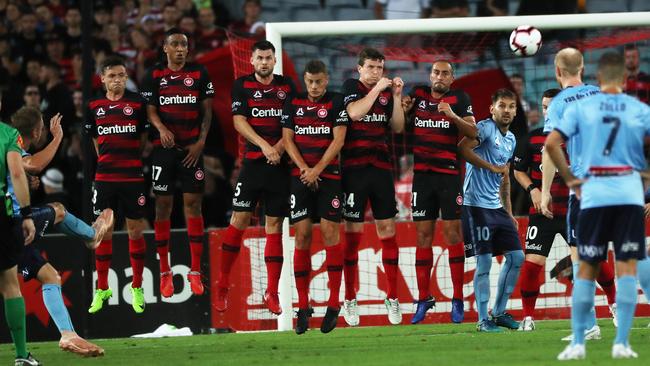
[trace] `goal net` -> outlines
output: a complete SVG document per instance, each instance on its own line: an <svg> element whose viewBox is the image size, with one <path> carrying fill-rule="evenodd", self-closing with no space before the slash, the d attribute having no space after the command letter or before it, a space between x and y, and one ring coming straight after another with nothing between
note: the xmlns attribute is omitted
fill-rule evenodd
<svg viewBox="0 0 650 366"><path fill-rule="evenodd" d="M277 63L276 73L291 70L290 76L301 75L305 64L312 59L320 59L328 66L330 77L329 90L338 91L347 78L358 78L357 53L368 45L382 51L386 57L386 72L388 77L400 77L406 82L405 93L416 85L429 85L431 62L443 59L453 63L456 82L451 86L469 93L477 122L489 116L490 95L501 86L512 89L519 94L518 117L511 127L518 139L524 139L528 131L543 125L541 95L548 88L558 88L553 61L556 52L566 46L576 47L583 52L585 63L583 82L596 84L595 68L599 58L604 52L614 50L623 53L626 47L636 46L640 71L650 71L650 13L605 14L447 19L289 23L267 23L267 37L285 57ZM406 323L416 308L412 303L418 295L415 272L415 226L411 223L410 192L413 165L410 128L403 134L394 134L390 140L393 158L397 199L399 207L397 237L400 248L399 265L400 271L399 296ZM372 223L366 225L364 238L360 247L358 295L362 325L388 324L383 303L385 297L384 272L381 262L381 249ZM238 310L240 318L249 320L248 326L240 329L249 330L268 328L275 317L265 310L262 299L266 278L263 260L264 235L259 235L245 242L241 250L249 255L248 268L240 268L240 285L245 288L245 306ZM556 271L567 268L562 260L568 256L568 246L558 235L546 265L537 305L537 319L569 317L571 281ZM437 301L436 307L429 312L425 322L448 322L452 289L447 250L443 245L441 225L437 225L434 243L434 267L432 272L431 290ZM317 326L325 312L328 294L324 247L318 242L319 235L314 235L310 296L315 312L313 325ZM539 52L532 57L517 57L510 51L508 40L511 30L525 24L536 26L542 33L544 42ZM283 273L285 303L298 304L293 275L293 236L285 235L285 265ZM237 77L252 72L250 65L250 50L253 40L236 37L230 43ZM466 320L476 320L472 281L476 262L472 257L465 262L464 288ZM523 244L527 226L528 196L512 178L513 206L521 217L519 230ZM626 86L628 92L647 102L650 95L650 78L641 76L630 79ZM517 286L507 308L518 317L521 309L521 297ZM606 297L598 289L596 302L598 316L608 316ZM491 277L492 293L496 293L496 285L501 258L495 257ZM280 329L291 327L290 318L285 318ZM304 89L301 78L296 76L296 84ZM647 305L639 308L650 313ZM294 313L285 308L288 317Z"/></svg>

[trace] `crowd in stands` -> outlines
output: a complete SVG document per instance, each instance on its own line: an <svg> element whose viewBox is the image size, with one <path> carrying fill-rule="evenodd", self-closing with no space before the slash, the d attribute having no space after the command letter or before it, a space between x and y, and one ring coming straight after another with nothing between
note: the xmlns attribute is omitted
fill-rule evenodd
<svg viewBox="0 0 650 366"><path fill-rule="evenodd" d="M82 58L82 23L81 0L0 0L0 89L2 105L0 119L9 123L11 114L24 105L39 107L43 113L46 127L50 118L57 113L62 113L65 138L57 157L50 167L56 169L47 179L65 192L81 192L84 160L90 158L82 153L84 141L81 130L84 108L84 99L81 92ZM191 56L198 57L205 53L228 44L227 32L260 36L264 34L265 6L274 6L281 12L287 0L202 0L95 0L93 10L92 53L96 66L110 54L121 54L127 61L131 79L127 88L137 90L146 70L161 58L160 46L164 31L177 26L191 37ZM618 3L616 10L644 10L638 1L556 0L537 1L477 0L349 0L350 4L357 3L379 19L428 17L489 16L520 14L574 13L580 11L609 11L612 3ZM206 226L225 226L228 221L229 200L232 191L231 180L234 158L225 156L216 145L206 149ZM517 90L531 123L539 123L539 111L534 103L526 101L522 90ZM81 194L67 196L67 204L73 212L80 213L82 207ZM332 0L290 0L294 5L304 2L326 8ZM93 88L98 92L101 88L98 69L93 79ZM514 75L513 86L520 85L523 89L523 80ZM38 196L42 199L44 195L42 183ZM183 223L182 218L174 218L174 222Z"/></svg>

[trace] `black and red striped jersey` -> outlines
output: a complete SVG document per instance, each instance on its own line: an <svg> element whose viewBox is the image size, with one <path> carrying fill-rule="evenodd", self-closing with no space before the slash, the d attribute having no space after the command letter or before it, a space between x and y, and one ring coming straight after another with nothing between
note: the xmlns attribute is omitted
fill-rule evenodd
<svg viewBox="0 0 650 366"><path fill-rule="evenodd" d="M514 169L527 173L535 187L541 189L542 181L542 173L541 169L542 157L542 153L547 135L543 132L543 128L539 128L530 132L525 140L517 146L514 159ZM566 216L569 194L569 190L558 173L556 173L551 187L552 205L552 209L554 216ZM529 209L529 214L531 215L540 213L535 211L535 208L531 205ZM565 156L568 161L568 157L565 150Z"/></svg>
<svg viewBox="0 0 650 366"><path fill-rule="evenodd" d="M281 123L283 127L294 131L294 141L304 160L310 167L314 167L321 159L332 142L334 137L334 128L338 126L348 126L349 122L347 113L343 105L343 97L341 93L327 92L317 101L310 101L306 92L302 93L291 99L284 107ZM321 178L340 179L340 165L338 157L335 157L321 174ZM300 170L294 165L291 170L291 175L300 176Z"/></svg>
<svg viewBox="0 0 650 366"><path fill-rule="evenodd" d="M625 92L630 95L637 97L641 101L647 104L650 104L650 75L643 72L639 72L636 76L630 76L626 79L625 88Z"/></svg>
<svg viewBox="0 0 650 366"><path fill-rule="evenodd" d="M240 115L246 117L247 121L257 134L273 147L282 137L282 128L280 122L284 105L295 94L295 86L291 79L283 76L274 74L271 84L266 85L256 80L255 73L239 78L234 82L231 93L232 99L232 115ZM264 158L264 155L259 147L249 141L245 141L244 160L254 160Z"/></svg>
<svg viewBox="0 0 650 366"><path fill-rule="evenodd" d="M361 168L368 166L373 166L383 169L392 170L391 157L388 146L388 138L391 132L390 124L393 108L392 90L388 88L381 92L368 112L361 120L351 121L346 134L346 141L342 151L342 160L343 169ZM365 97L370 90L359 79L347 79L343 85L344 104L346 108L349 104Z"/></svg>
<svg viewBox="0 0 650 366"><path fill-rule="evenodd" d="M120 100L112 101L103 96L92 99L88 105L87 115L89 119L85 125L86 131L97 140L98 148L98 155L95 181L116 182L128 182L143 181L143 165L141 157L141 135L148 131L148 125L146 111L146 102L138 94L127 91Z"/></svg>
<svg viewBox="0 0 650 366"><path fill-rule="evenodd" d="M434 98L431 94L431 88L427 86L417 86L411 91L410 96L413 101L413 107L410 119L413 125L412 147L414 158L414 172L434 172L446 174L459 175L459 169L457 147L459 136L459 131L455 123L443 113L438 111L438 103L443 102L448 103L455 114L462 118L474 115L469 96L461 90L450 90L440 98Z"/></svg>
<svg viewBox="0 0 650 366"><path fill-rule="evenodd" d="M203 116L202 101L214 96L214 88L207 71L203 65L189 63L179 70L174 71L162 64L158 64L146 73L141 92L142 96L147 100L150 105L156 106L158 114L162 122L174 135L174 141L180 147L184 147L196 142L200 134L200 128ZM160 146L160 141L158 132L155 128L151 130L154 146Z"/></svg>

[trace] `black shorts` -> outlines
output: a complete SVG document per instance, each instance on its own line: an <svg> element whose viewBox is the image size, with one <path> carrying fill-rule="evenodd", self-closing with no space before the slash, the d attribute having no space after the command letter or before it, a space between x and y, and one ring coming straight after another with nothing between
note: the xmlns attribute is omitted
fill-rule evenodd
<svg viewBox="0 0 650 366"><path fill-rule="evenodd" d="M597 263L607 260L608 247L609 241L613 242L616 261L625 261L631 259L640 260L646 258L644 207L635 205L619 205L584 209L580 210L579 223L577 229L579 258L590 263Z"/></svg>
<svg viewBox="0 0 650 366"><path fill-rule="evenodd" d="M577 229L579 220L580 206L580 200L574 194L570 194L568 202L568 208L566 220L567 220L567 232L568 244L572 247L576 247L578 242L577 237Z"/></svg>
<svg viewBox="0 0 650 366"><path fill-rule="evenodd" d="M49 262L42 256L40 251L37 247L32 244L32 245L25 246L18 264L18 271L23 277L24 281L28 281L36 277L41 268Z"/></svg>
<svg viewBox="0 0 650 366"><path fill-rule="evenodd" d="M94 190L92 199L94 216L98 217L104 209L109 208L115 210L121 206L124 212L125 218L136 220L146 217L146 199L143 182L108 182L100 181L94 183Z"/></svg>
<svg viewBox="0 0 650 366"><path fill-rule="evenodd" d="M24 244L24 238L22 234L21 221L8 216L6 209L0 208L0 270L3 271L17 265L23 252Z"/></svg>
<svg viewBox="0 0 650 366"><path fill-rule="evenodd" d="M275 217L288 217L289 207L290 183L290 176L288 166L283 163L276 165L270 165L264 160L260 159L258 160L245 160L242 165L235 189L232 203L234 211L241 212L253 212L259 200L263 201L264 205L264 212L266 216Z"/></svg>
<svg viewBox="0 0 650 366"><path fill-rule="evenodd" d="M397 204L395 198L395 190L392 172L388 170L375 167L364 167L364 168L345 170L342 176L342 183L344 195L344 200L343 217L346 221L355 222L363 222L366 205L369 199L372 210L374 219L379 220L394 218L397 213Z"/></svg>
<svg viewBox="0 0 650 366"><path fill-rule="evenodd" d="M566 230L567 223L565 217L556 217L550 219L540 214L530 216L526 234L525 249L525 254L535 254L548 257L554 241L557 234L560 234L566 241L567 228Z"/></svg>
<svg viewBox="0 0 650 366"><path fill-rule="evenodd" d="M48 205L32 207L32 217L34 222L35 228L35 240L42 237L49 228L54 226L56 213L53 207Z"/></svg>
<svg viewBox="0 0 650 366"><path fill-rule="evenodd" d="M183 193L204 193L204 181L205 175L203 165L203 157L201 156L195 167L188 168L184 166L182 162L187 154L185 150L174 148L167 149L162 147L155 147L152 152L151 156L152 162L152 190L157 195L173 195L177 182L180 182L180 188Z"/></svg>
<svg viewBox="0 0 650 366"><path fill-rule="evenodd" d="M301 182L299 177L291 177L290 214L290 220L291 224L307 219L311 219L315 221L321 218L338 223L341 221L342 205L341 201L342 197L341 180L323 178L318 184L318 190L314 191Z"/></svg>
<svg viewBox="0 0 650 366"><path fill-rule="evenodd" d="M511 217L503 208L494 209L490 209L471 206L463 206L461 216L466 258L471 256L490 253L494 256L500 255L507 252L522 249L518 234Z"/></svg>
<svg viewBox="0 0 650 366"><path fill-rule="evenodd" d="M413 177L412 194L412 201L411 201L413 221L417 221L436 220L440 210L442 220L460 220L462 201L462 188L459 176L455 175L427 172L416 172Z"/></svg>

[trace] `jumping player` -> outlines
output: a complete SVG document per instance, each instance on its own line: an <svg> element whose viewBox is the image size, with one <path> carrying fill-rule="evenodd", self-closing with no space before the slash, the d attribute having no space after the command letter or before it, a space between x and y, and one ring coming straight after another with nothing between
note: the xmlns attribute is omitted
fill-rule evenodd
<svg viewBox="0 0 650 366"><path fill-rule="evenodd" d="M187 62L188 50L188 37L175 27L165 33L163 48L166 58L166 63L157 65L146 74L142 92L143 97L148 101L147 111L148 119L155 129L152 130L154 148L152 152L152 183L153 191L156 196L156 215L154 225L155 239L160 262L160 290L163 297L170 297L174 294L173 275L169 262L170 219L176 182L180 180L180 188L183 193L183 202L191 253L191 268L187 276L193 295L201 295L205 291L201 278L201 258L203 250L204 225L201 208L204 185L204 175L202 155L212 118L212 100L214 89L206 69L201 65Z"/></svg>
<svg viewBox="0 0 650 366"><path fill-rule="evenodd" d="M238 255L241 245L243 233L248 226L258 201L263 201L264 205L266 242L264 252L268 282L264 297L264 301L271 312L278 315L282 312L278 296L278 287L283 262L282 241L282 223L288 212L290 177L286 160L282 156L285 150L282 138L281 118L284 105L294 94L295 87L291 79L272 73L276 62L275 47L269 41L258 41L252 46L251 57L254 73L237 79L232 87L232 113L235 128L246 140L242 166L235 189L233 200L233 213L223 241L221 263L217 283L218 289L215 307L218 311L224 311L227 307L227 294L230 283L229 276L232 266Z"/></svg>
<svg viewBox="0 0 650 366"><path fill-rule="evenodd" d="M145 218L145 207L146 201L141 154L148 127L145 101L137 93L127 92L125 88L128 77L124 61L118 57L109 57L101 64L101 78L106 90L106 94L90 101L87 115L90 120L86 125L86 129L93 139L98 159L93 197L94 214L98 215L105 209L115 209L119 206L123 207L129 239L129 253L133 276L131 291L133 297L132 306L136 313L142 313L145 307L142 278L146 248L143 232L146 225ZM87 312L94 313L102 309L103 303L111 297L112 291L108 286L108 275L112 254L112 235L113 227L111 226L96 251L95 260L98 280L93 300Z"/></svg>

